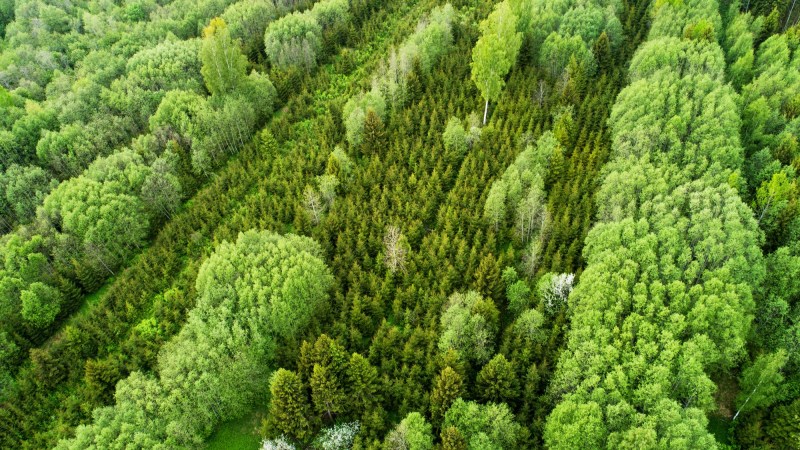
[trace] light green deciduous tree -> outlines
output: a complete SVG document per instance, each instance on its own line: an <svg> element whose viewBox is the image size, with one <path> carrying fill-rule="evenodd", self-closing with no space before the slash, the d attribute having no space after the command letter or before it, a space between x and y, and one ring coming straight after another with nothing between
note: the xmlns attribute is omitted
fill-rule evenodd
<svg viewBox="0 0 800 450"><path fill-rule="evenodd" d="M496 6L494 11L479 25L482 33L472 52L471 76L486 102L482 123L486 124L489 102L497 100L505 84L505 77L511 68L515 64L522 40L522 34L516 31L517 19L507 2L501 2Z"/></svg>

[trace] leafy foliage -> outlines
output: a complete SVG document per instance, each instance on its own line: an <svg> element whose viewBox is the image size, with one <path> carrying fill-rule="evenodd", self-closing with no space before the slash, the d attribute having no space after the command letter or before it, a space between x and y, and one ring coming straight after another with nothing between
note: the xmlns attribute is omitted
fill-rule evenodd
<svg viewBox="0 0 800 450"><path fill-rule="evenodd" d="M307 13L296 12L272 23L268 27L265 33L265 51L272 64L277 67L284 68L294 65L306 69L315 68L317 55L321 48L321 37L322 29L315 17Z"/></svg>
<svg viewBox="0 0 800 450"><path fill-rule="evenodd" d="M464 294L457 293L450 296L441 319L442 332L438 347L443 351L453 349L459 352L463 357L481 363L487 361L493 352L499 317L499 313L491 300L482 298L476 291L470 291Z"/></svg>
<svg viewBox="0 0 800 450"><path fill-rule="evenodd" d="M387 436L382 447L386 450L397 450L401 449L416 450L433 450L433 437L431 425L427 423L424 417L417 412L411 412Z"/></svg>
<svg viewBox="0 0 800 450"><path fill-rule="evenodd" d="M550 390L560 401L549 417L544 438L550 447L567 449L580 433L594 447L617 447L633 441L665 446L716 445L714 438L707 434L705 412L712 409L715 386L710 377L712 370L733 368L742 359L753 308L753 293L765 276L754 215L727 182L742 167L743 153L736 131L740 122L735 105L735 95L724 83L724 58L716 57L721 49L703 39L692 39L680 45L694 49L676 53L668 36L678 36L700 19L717 25L721 21L714 2L687 2L683 4L664 3L657 6L649 42L631 64L631 71L640 75L618 97L610 120L613 132L612 157L598 195L600 221L588 235L584 254L589 263L569 300L572 311L571 330ZM675 114L657 105L686 105L687 101L698 105ZM725 332L719 333L722 316L725 320ZM690 126L677 126L677 117Z"/></svg>
<svg viewBox="0 0 800 450"><path fill-rule="evenodd" d="M17 2L0 44L0 228L9 234L0 238L0 447L32 448L199 448L220 422L239 417L262 417L262 448L557 448L717 448L721 425L731 423L733 445L784 449L796 443L797 355L796 222L796 31L790 28L793 6L760 1L732 4L724 15L713 1L656 2L507 0L495 6L490 2L295 0L244 2L136 2L104 6L92 1L70 5Z"/></svg>
<svg viewBox="0 0 800 450"><path fill-rule="evenodd" d="M471 450L486 449L516 448L523 437L523 428L513 420L513 415L509 410L507 405L502 403L498 404L493 403L481 404L457 399L446 413L443 426L446 429L450 427L454 427L467 443L467 448Z"/></svg>
<svg viewBox="0 0 800 450"><path fill-rule="evenodd" d="M490 16L481 23L482 35L472 52L471 76L487 103L487 108L490 101L497 100L505 84L505 76L516 61L521 42L521 33L517 32L517 19L508 2L500 2ZM486 122L486 113L484 113L484 125Z"/></svg>
<svg viewBox="0 0 800 450"><path fill-rule="evenodd" d="M210 433L214 425L242 414L263 389L262 379L268 370L278 340L295 338L313 319L323 307L332 278L321 257L321 249L312 239L292 235L280 236L267 232L250 231L241 234L234 245L224 241L200 269L196 282L197 302L180 332L159 352L159 377L155 379L137 372L118 386L116 405L95 411L95 424L77 428L75 439L61 442L57 448L81 448L90 443L99 448L131 442L148 442L157 447L187 447L197 445ZM291 379L287 381L286 394L292 395ZM279 372L278 378L289 374Z"/></svg>

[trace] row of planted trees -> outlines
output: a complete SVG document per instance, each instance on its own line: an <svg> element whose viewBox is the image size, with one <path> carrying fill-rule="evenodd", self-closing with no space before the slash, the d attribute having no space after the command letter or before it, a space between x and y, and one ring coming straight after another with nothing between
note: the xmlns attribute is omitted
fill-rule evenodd
<svg viewBox="0 0 800 450"><path fill-rule="evenodd" d="M465 127L460 118L475 107L464 95L464 86L446 82L469 74L459 53L470 41L457 40L455 52L445 55L441 69L411 73L404 95L416 107L380 110L392 100L376 89L349 102L343 119L354 162L337 188L342 194L326 206L327 212L320 216L307 204L304 216L295 216L295 229L305 229L330 246L337 283L334 304L339 316L329 329L337 345L367 356L377 373L366 392L378 392L367 405L346 400L357 397L344 349L335 351L341 356L321 358L313 371L305 353L299 357L296 371L282 371L271 380L273 397L265 430L269 439L263 448L286 448L294 442L305 442L318 422L359 420L361 428L354 448L432 448L437 438L445 448L527 448L539 440L526 431L544 404L539 399L547 369L548 348L555 348L559 316L575 277L549 275L534 291L511 269L501 272L499 268L514 261L513 250L497 256L496 227L487 228L475 201L483 203L491 181L513 157L519 145L511 139L526 130L537 136L550 119L549 107L564 95L559 89L533 104L535 83L530 82L535 71L520 72L509 81L508 104L500 102L488 126L480 129L480 115ZM526 150L505 177L515 186L514 198L529 193L532 176L547 176L547 162L562 146L552 133L548 133ZM481 24L482 36L462 23L454 29L456 36L510 42L516 37L520 42L509 58L516 63L518 49L528 52L516 30L517 19L503 3ZM326 173L339 174L339 149L331 155ZM530 216L519 221L522 239L530 239ZM403 420L392 429L387 414L395 413ZM331 346L327 337L303 349ZM491 63L490 52L472 66ZM563 10L581 9L582 5L566 5ZM542 70L543 79L551 80L554 75ZM493 75L504 83L505 72ZM607 23L606 15L601 13L599 23ZM319 185L319 198L328 190ZM504 29L510 36L493 34ZM386 85L378 78L373 86Z"/></svg>
<svg viewBox="0 0 800 450"><path fill-rule="evenodd" d="M608 9L594 4L501 3L478 32L469 19L486 16L486 4L461 16L448 6L436 9L376 68L371 90L348 86L374 64L374 50L347 51L335 59L334 73L304 80L306 90L290 100L285 112L195 199L196 205L169 225L167 232L103 297L100 309L39 355L23 382L43 395L22 394L4 412L8 445L29 446L54 439L55 431L29 439L36 427L26 423L25 409L38 402L58 420L43 426L63 429L85 419L91 406L110 402L114 384L130 370L142 370L119 384L116 405L96 411L95 421L61 446L109 446L114 439L146 445L197 445L217 423L263 403L267 386L272 394L264 448L289 448L293 441L319 444L341 438L357 448L431 448L437 435L445 448L525 448L536 445L550 401L560 401L547 426L547 445L623 446L628 442L713 445L703 426L712 387L704 371L734 365L741 359L748 308L748 282L759 276L753 222L732 187L741 151L728 129L739 127L717 48L707 37L719 29L711 7L704 6L706 20L685 19L696 5L658 7L651 43L639 53L631 68L633 83L620 98L613 117L613 159L597 197L601 222L586 243L589 266L571 300L576 325L548 396L544 387L555 356L573 277L548 275L534 290L511 269L500 270L541 233L548 214L541 199L560 178L553 175L595 103L609 102L613 95L583 96L595 85L586 74L603 73L615 22ZM226 244L199 269L212 243L232 240L250 227L312 234L321 246L311 253L330 255L332 306L312 310L317 319L302 346L278 331L298 305L272 310L248 280L273 277L261 269L275 266L259 250L285 238L247 234L236 245ZM464 57L477 38L489 59L497 30L519 40L519 68L513 72L485 128L476 114L465 128L462 119L480 103ZM303 32L308 44L274 30L281 54L305 67L316 33ZM370 46L383 44L401 14L386 6L365 27ZM298 20L323 27L319 9ZM676 31L665 25L677 16L691 25ZM299 288L325 275L288 279ZM478 51L472 72L479 87L481 57ZM573 111L552 108L562 100L576 104ZM209 358L201 358L189 343L201 343ZM633 5L611 5L636 18ZM244 281L229 267L249 267ZM242 323L240 312L265 320ZM226 284L206 283L212 271ZM544 18L525 28L522 17ZM659 101L663 109L635 109ZM677 110L668 120L654 112ZM486 83L506 82L503 72ZM134 423L140 435L125 434ZM246 355L232 363L230 352ZM268 379L271 367L285 367Z"/></svg>
<svg viewBox="0 0 800 450"><path fill-rule="evenodd" d="M15 84L4 107L9 146L4 163L9 166L0 179L0 192L3 214L12 214L9 224L21 224L0 241L0 283L5 302L0 318L4 330L0 339L10 350L2 355L2 384L9 383L9 372L19 363L29 347L40 344L82 299L82 293L92 293L141 249L150 233L175 213L184 198L198 188L201 173L217 167L222 157L238 150L250 138L253 128L270 116L276 92L267 76L249 70L238 43L244 31L240 22L229 29L220 18L205 29L203 40L188 33L184 41L173 37L159 43L173 17L165 12L158 20L137 22L121 29L104 41L106 46L87 55L74 54L77 71L57 71L49 81L46 98L39 98ZM237 3L224 10L225 17L248 15L251 19L268 20L294 6L262 2L247 8ZM137 45L121 48L114 43L137 35ZM98 38L75 31L64 32L79 41ZM201 11L205 14L222 14L225 4ZM17 16L20 23L33 19L34 10ZM100 144L110 129L117 140ZM31 151L46 162L32 166ZM113 122L122 118L136 122L128 125ZM92 117L111 122L107 127L97 123ZM174 15L199 13L192 8ZM121 108L121 102L138 109ZM101 63L93 58L105 55Z"/></svg>
<svg viewBox="0 0 800 450"><path fill-rule="evenodd" d="M239 312L244 306L229 305L225 308L215 304L220 299L234 303L242 299L246 305L257 299L271 298L272 314L293 330L303 321L321 314L319 308L311 308L315 296L303 298L286 307L280 305L281 298L273 292L265 292L261 283L261 292L252 292L252 280L274 272L259 252L259 241L273 241L273 236L256 239L255 235L245 233L234 248L224 245L204 265L198 275L197 294L200 298L182 331L187 337L176 336L160 353L158 360L160 379L154 379L135 373L117 387L117 404L112 408L99 409L95 413L95 424L78 429L75 440L61 442L64 448L111 445L132 441L145 445L187 445L201 442L213 425L227 418L241 414L251 406L252 400L263 395L265 373L273 357L257 352L269 352L274 340L292 341L276 327L267 326L259 331L243 330L242 342L238 341L237 321L245 320L252 326L265 321L251 319L252 313ZM328 282L323 274L301 267L289 271L307 282L322 287L320 293L329 290L322 285ZM317 372L323 389L314 397L341 399L331 387L330 378ZM275 282L290 294L297 296L299 287L297 280L278 278ZM330 157L343 176L347 173L347 156L335 153ZM257 273L251 274L229 271L229 266L246 267L251 258L258 258L252 264ZM247 353L250 348L258 355L239 358L233 363L228 358L237 353ZM189 356L184 346L204 342L194 356ZM328 416L340 410L329 400L324 403ZM276 255L266 259L285 263L286 256ZM235 278L220 283L220 277L225 273ZM219 391L220 386L230 384L227 394ZM138 433L131 435L125 431L134 425ZM220 358L201 358L205 351ZM151 408L139 409L142 402L150 402ZM239 261L241 251L247 254L247 261ZM186 398L180 405L173 404L175 398ZM369 363L356 373L369 372ZM302 310L306 312L301 321L296 317ZM224 351L213 348L226 342ZM321 436L338 433L337 427ZM237 336L218 335L229 331ZM214 300L210 305L202 298ZM217 330L209 336L207 330ZM362 398L365 393L355 390ZM208 275L216 270L220 273ZM188 373L188 379L181 378Z"/></svg>
<svg viewBox="0 0 800 450"><path fill-rule="evenodd" d="M498 268L489 246L482 244L480 214L472 206L490 172L483 164L499 164L481 143L476 126L469 136L457 119L445 125L446 113L461 115L470 108L470 97L464 94L464 86L442 81L463 78L468 74L462 51L469 48L475 31L458 18L447 4L432 11L376 72L372 91L355 97L345 105L343 123L351 161L342 165L341 148L333 150L324 174L340 178L336 199L327 204L325 214L318 216L308 202L295 218L295 229L307 230L331 250L335 278L334 322L326 331L331 335L305 344L294 361L271 379L272 398L265 430L269 439L263 448L291 448L292 443L307 443L322 422L358 420L361 428L353 443L354 448L432 448L435 433L446 428L448 441L455 445L471 441L511 448L523 445L528 433L514 419L501 388L489 389L492 406L459 399L467 396L473 372L467 350L470 333L458 326L470 320L480 342L480 365L492 359L500 323L495 301L476 292L452 296L447 303L448 319L442 319L443 337L438 336L442 298L451 289L475 284L500 300L503 293ZM512 366L500 358L483 372L481 386L493 386L508 377ZM443 34L458 36L455 49L440 46L452 39L430 39ZM422 60L426 55L433 55L430 65ZM402 419L394 428L392 415ZM454 225L463 222L467 226L459 230Z"/></svg>
<svg viewBox="0 0 800 450"><path fill-rule="evenodd" d="M0 317L3 328L2 341L17 351L6 352L0 364L5 371L18 364L27 348L41 343L58 323L57 317L66 317L73 311L83 292L93 292L144 245L154 225L168 219L177 211L185 195L197 185L193 173L206 172L218 166L223 158L238 151L250 140L255 126L270 117L275 97L275 88L267 77L254 71L248 76L246 72L246 60L221 19L215 19L204 32L204 38L191 57L200 61L205 84L211 95L208 99L194 91L175 89L167 93L150 119L151 134L144 135L130 148L124 148L112 155L98 158L80 175L63 182L45 196L37 212L36 222L4 237L2 244L3 259L0 270L0 283L6 302Z"/></svg>
<svg viewBox="0 0 800 450"><path fill-rule="evenodd" d="M74 449L127 447L148 448L189 448L200 445L220 422L241 416L265 390L264 382L274 358L274 349L280 342L295 339L325 307L332 277L323 260L321 248L310 238L293 235L281 236L266 232L249 231L240 235L235 244L223 242L199 269L196 284L197 300L180 332L159 351L158 377L135 372L117 385L115 405L94 410L92 425L77 427L75 439L61 441L55 448Z"/></svg>
<svg viewBox="0 0 800 450"><path fill-rule="evenodd" d="M0 197L22 199L2 210L23 214L31 223L17 228L0 242L0 288L8 301L0 313L3 330L0 339L9 349L0 360L0 383L7 384L14 367L20 363L27 349L43 342L83 299L81 294L94 292L146 244L147 238L177 211L182 203L218 167L250 141L255 130L271 117L277 94L269 76L252 69L243 51L242 36L249 42L254 32L262 43L268 22L302 5L261 2L246 8L239 4L232 5L221 15L236 20L231 27L221 18L213 19L203 30L202 39L169 40L154 47L145 47L133 55L114 86L133 79L138 89L126 84L126 91L144 98L113 97L136 104L140 114L124 113L124 117L138 117L142 123L124 134L125 141L142 131L138 137L111 155L87 153L86 165L78 165L60 184L41 168L11 165L0 183ZM307 13L338 29L338 34L325 34L326 54L345 38L351 22L349 9L336 9L341 2L320 2ZM63 168L76 147L47 130L41 141L58 143L51 150ZM83 139L101 132L90 122L72 130ZM46 107L63 100L64 92L54 92ZM284 97L293 87L280 75ZM92 77L91 71L74 80L77 84ZM24 122L28 116L22 115L13 123ZM96 105L98 115L105 108ZM7 105L13 111L15 102Z"/></svg>
<svg viewBox="0 0 800 450"><path fill-rule="evenodd" d="M514 232L506 235L513 239L515 246L522 248L525 272L533 278L543 265L549 267L555 247L566 245L564 241L577 239L569 229L575 226L560 219L566 214L581 217L580 206L573 201L564 206L547 198L546 191L556 188L553 197L562 195L567 158L576 153L574 161L586 156L584 151L575 151L572 147L602 143L604 128L601 114L616 86L605 77L613 77L611 54L625 54L623 30L618 16L624 7L621 3L519 2L506 2L488 19L483 39L479 40L473 53L472 76L487 102L498 94L491 91L490 85L502 88L505 73L484 73L495 66L491 48L518 48L525 42L522 60L537 64L541 77L534 99L540 106L549 87L545 80L555 81L551 89L560 91L561 107L553 113L552 134L536 146L529 142L522 144L528 146L500 179L492 185L484 209L485 216L499 232L511 224ZM572 268L575 256L572 250L562 265L560 257L553 266ZM571 175L589 179L594 173L584 160L582 165L588 173ZM495 31L506 21L511 27L503 33ZM599 83L588 83L587 79L600 75ZM516 62L516 52L511 55L511 62Z"/></svg>
<svg viewBox="0 0 800 450"><path fill-rule="evenodd" d="M737 182L743 196L753 208L755 217L765 237L761 245L765 255L766 277L762 288L756 295L756 310L748 349L751 362L745 365L739 377L740 390L735 403L736 411L732 426L736 442L744 446L780 448L796 445L796 437L800 427L793 418L800 410L800 361L796 350L800 341L800 315L797 307L800 296L794 281L800 262L796 243L799 220L797 174L799 125L798 108L800 82L799 27L791 27L791 11L780 24L775 21L780 4L771 13L760 3L730 4L723 46L726 51L729 79L740 93L742 118L741 133L745 156L743 175Z"/></svg>
<svg viewBox="0 0 800 450"><path fill-rule="evenodd" d="M256 50L263 48L263 33L267 23L293 9L301 7L307 2L287 2L278 4L266 0L257 2L207 2L189 5L184 2L169 2L163 5L139 5L133 20L121 5L105 9L95 5L62 5L58 7L30 2L19 2L13 29L5 39L10 45L4 52L0 70L4 76L1 107L4 113L0 141L3 174L0 178L0 201L5 207L0 218L4 234L17 225L34 223L36 210L50 190L60 182L80 175L95 160L138 144L151 153L160 151L153 142L142 142L135 139L151 131L149 121L167 92L174 90L188 91L204 96L209 95L200 72L200 35L210 19L217 15L236 23L229 29L233 38L246 41L245 48L252 49L252 33L258 33ZM60 61L55 66L28 59L32 55ZM57 27L55 18L62 16L69 26ZM102 10L93 16L88 10Z"/></svg>
<svg viewBox="0 0 800 450"><path fill-rule="evenodd" d="M733 181L741 174L745 155L738 133L741 123L734 89L727 84L725 56L716 39L723 31L717 2L657 3L647 42L636 52L629 68L631 84L620 93L611 115L612 153L597 195L598 221L587 237L584 254L588 264L570 298L572 324L549 393L558 403L546 422L545 443L552 448L569 448L578 439L590 448L638 445L676 448L715 447L718 443L708 430L706 414L716 409L714 374L734 370L743 359L754 310L754 295L764 278L764 263L759 246L761 239L752 210L743 202Z"/></svg>
<svg viewBox="0 0 800 450"><path fill-rule="evenodd" d="M135 260L132 268L120 273L108 290L99 294L99 301L88 306L84 314L59 333L59 338L43 348L31 350L31 363L24 365L15 380L4 391L7 400L4 412L3 442L10 446L28 445L38 447L60 436L48 431L67 423L71 426L86 418L92 407L109 401L116 381L135 368L154 366L158 348L179 329L192 302L190 276L183 274L186 253L192 254L198 263L191 262L184 269L195 274L207 247L209 230L214 229L245 195L259 173L270 168L277 145L272 138L252 140L252 130L244 131L236 127L255 127L239 114L254 113L270 106L274 90L267 87L265 97L250 89L255 76L270 86L265 76L245 73L246 66L237 42L230 34L241 27L241 23L228 24L216 19L206 31L206 35L198 49L197 58L207 56L212 62L198 67L211 69L220 61L229 62L228 71L202 70L217 93L206 99L190 92L172 92L154 116L167 148L181 153L185 170L178 175L193 174L192 156L207 150L220 156L219 161L245 142L250 161L235 163L210 181L208 188L200 191L196 197L197 205L171 212L163 233ZM310 113L303 99L296 101L291 93L299 88L291 84L284 94L290 100L285 117L274 129L285 130L289 121ZM354 2L353 12L356 17L373 20L365 11L372 9L365 2ZM206 122L209 126L218 122L229 123L213 136L202 133L199 127ZM29 344L12 347L9 361L20 362ZM60 401L48 395L55 386L70 386L59 394ZM133 222L134 227L124 229L116 239L125 240L128 233L142 225ZM126 169L127 165L106 163L112 171ZM158 322L139 323L143 317L159 317ZM296 80L304 85L314 79L301 76ZM186 289L168 290L175 281ZM228 99L241 103L224 109ZM134 173L133 182L142 178L137 172L129 170L125 174ZM131 178L115 175L117 181L131 182ZM199 142L218 138L207 147ZM84 381L86 374L87 389L78 388ZM263 28L256 40L263 43ZM225 112L231 115L229 122L223 121ZM133 251L141 250L134 244ZM135 356L122 358L122 354Z"/></svg>

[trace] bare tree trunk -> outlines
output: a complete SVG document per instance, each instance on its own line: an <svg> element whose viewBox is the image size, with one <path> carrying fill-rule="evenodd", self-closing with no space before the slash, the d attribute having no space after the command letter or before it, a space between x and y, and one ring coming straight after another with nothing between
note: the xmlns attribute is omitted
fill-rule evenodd
<svg viewBox="0 0 800 450"><path fill-rule="evenodd" d="M486 100L484 113L483 120L483 125L485 125L487 120L488 108L489 102L490 101Z"/></svg>
<svg viewBox="0 0 800 450"><path fill-rule="evenodd" d="M757 385L750 394L742 405L738 410L732 419L732 421L735 421L744 407L749 401L752 396L757 390L760 386L763 380L763 378L759 378L759 382Z"/></svg>
<svg viewBox="0 0 800 450"><path fill-rule="evenodd" d="M319 196L314 190L309 187L307 187L304 194L305 198L305 205L307 209L311 216L312 220L316 225L320 222L322 211L322 207Z"/></svg>
<svg viewBox="0 0 800 450"><path fill-rule="evenodd" d="M790 20L797 0L793 0L792 4L788 13L784 26L783 30L785 31L786 30Z"/></svg>
<svg viewBox="0 0 800 450"><path fill-rule="evenodd" d="M100 249L94 244L91 244L88 249L93 257L113 276L116 275L105 262L101 255L99 253Z"/></svg>
<svg viewBox="0 0 800 450"><path fill-rule="evenodd" d="M406 249L402 246L402 234L397 226L389 226L384 238L385 252L385 258L384 262L389 270L393 273L399 270L405 272Z"/></svg>
<svg viewBox="0 0 800 450"><path fill-rule="evenodd" d="M541 107L544 101L546 92L546 86L544 80L539 80L538 87L538 89L535 95L539 107Z"/></svg>
<svg viewBox="0 0 800 450"><path fill-rule="evenodd" d="M768 199L767 203L764 207L757 221L757 223L761 224L760 223L763 218L769 207L771 202L772 197L771 195Z"/></svg>

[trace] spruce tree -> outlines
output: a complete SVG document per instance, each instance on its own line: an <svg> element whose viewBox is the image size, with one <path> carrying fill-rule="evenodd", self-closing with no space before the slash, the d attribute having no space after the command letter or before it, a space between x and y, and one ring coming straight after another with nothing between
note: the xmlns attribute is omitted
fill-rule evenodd
<svg viewBox="0 0 800 450"><path fill-rule="evenodd" d="M348 388L350 393L348 404L355 414L365 412L381 401L380 388L380 383L377 370L370 364L368 360L358 353L353 353L350 359L347 369Z"/></svg>
<svg viewBox="0 0 800 450"><path fill-rule="evenodd" d="M385 150L386 144L386 139L383 121L377 113L372 109L368 109L364 123L362 151L365 155L370 155L374 153L378 153Z"/></svg>
<svg viewBox="0 0 800 450"><path fill-rule="evenodd" d="M313 373L310 380L313 401L315 409L318 414L326 416L329 421L332 421L336 414L343 412L347 398L342 388L328 367L315 364L313 368Z"/></svg>
<svg viewBox="0 0 800 450"><path fill-rule="evenodd" d="M451 426L444 429L441 434L442 446L442 450L467 450L468 447L466 441L463 436L455 426Z"/></svg>
<svg viewBox="0 0 800 450"><path fill-rule="evenodd" d="M593 53L597 62L600 73L608 73L610 70L613 64L610 42L607 34L604 30L595 41L593 47Z"/></svg>
<svg viewBox="0 0 800 450"><path fill-rule="evenodd" d="M519 397L519 383L512 363L507 360L503 354L498 354L488 363L483 367L477 376L477 382L478 392L481 398L487 402L500 402L511 403Z"/></svg>
<svg viewBox="0 0 800 450"><path fill-rule="evenodd" d="M501 278L500 270L493 255L490 253L483 257L479 265L475 275L476 279L475 284L476 290L484 296L490 298L496 302L501 301L504 297L504 287Z"/></svg>
<svg viewBox="0 0 800 450"><path fill-rule="evenodd" d="M464 385L463 378L454 370L447 365L441 372L434 382L434 388L430 397L431 405L431 414L433 423L437 425L441 423L446 412L455 399L461 397L464 393Z"/></svg>
<svg viewBox="0 0 800 450"><path fill-rule="evenodd" d="M284 369L280 369L272 375L270 382L271 403L269 409L269 417L267 425L268 434L274 431L300 441L304 441L311 437L311 424L309 420L310 414L308 403L300 377L294 372Z"/></svg>

